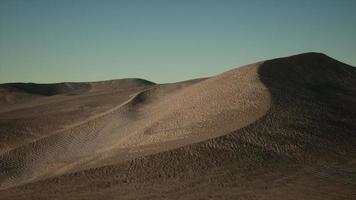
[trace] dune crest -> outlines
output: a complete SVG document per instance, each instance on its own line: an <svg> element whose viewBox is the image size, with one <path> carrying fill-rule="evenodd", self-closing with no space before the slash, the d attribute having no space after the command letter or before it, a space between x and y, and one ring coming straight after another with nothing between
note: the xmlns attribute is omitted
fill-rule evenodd
<svg viewBox="0 0 356 200"><path fill-rule="evenodd" d="M145 199L149 196L155 199L175 198L193 199L202 198L209 194L216 199L226 198L269 199L285 199L292 188L296 191L291 199L298 199L312 196L316 199L338 199L351 197L355 188L354 178L356 143L356 69L322 54L309 53L289 57L270 60L240 67L212 77L169 84L156 84L140 79L128 79L76 84L60 84L49 90L40 85L11 85L11 93L8 85L0 85L0 98L12 93L12 101L5 100L4 106L0 108L0 195L7 199L23 199L27 194L35 198L61 198L72 199L123 198ZM329 189L337 190L337 194L325 195ZM307 189L314 185L318 192ZM36 102L31 98L27 95L35 96Z"/></svg>

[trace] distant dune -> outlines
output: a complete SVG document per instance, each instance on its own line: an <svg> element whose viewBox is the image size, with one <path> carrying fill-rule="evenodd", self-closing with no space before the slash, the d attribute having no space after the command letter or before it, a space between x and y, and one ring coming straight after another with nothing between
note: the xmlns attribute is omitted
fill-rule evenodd
<svg viewBox="0 0 356 200"><path fill-rule="evenodd" d="M294 56L269 60L240 67L212 77L167 84L158 84L140 79L124 79L98 82L42 84L28 83L16 83L0 84L0 200L35 199L207 199L356 199L356 69L320 53L307 53Z"/></svg>

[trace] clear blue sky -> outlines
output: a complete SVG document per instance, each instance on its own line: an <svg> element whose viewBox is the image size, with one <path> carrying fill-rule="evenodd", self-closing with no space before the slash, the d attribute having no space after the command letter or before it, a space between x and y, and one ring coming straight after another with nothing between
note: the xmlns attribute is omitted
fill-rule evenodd
<svg viewBox="0 0 356 200"><path fill-rule="evenodd" d="M356 66L356 0L214 0L129 0L125 1L103 0L0 0L0 82L41 82L86 81L136 77L143 78L156 82L172 82L217 74L238 66L266 59L312 51L321 52L351 65Z"/></svg>

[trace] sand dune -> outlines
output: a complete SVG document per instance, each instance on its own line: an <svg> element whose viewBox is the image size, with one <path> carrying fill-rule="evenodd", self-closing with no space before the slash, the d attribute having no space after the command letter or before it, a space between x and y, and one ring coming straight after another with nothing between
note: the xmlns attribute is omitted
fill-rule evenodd
<svg viewBox="0 0 356 200"><path fill-rule="evenodd" d="M169 84L156 84L140 79L128 79L86 83L34 84L0 84L0 199L210 199L353 199L356 193L356 69L317 52L288 57L265 61L241 67L212 77Z"/></svg>

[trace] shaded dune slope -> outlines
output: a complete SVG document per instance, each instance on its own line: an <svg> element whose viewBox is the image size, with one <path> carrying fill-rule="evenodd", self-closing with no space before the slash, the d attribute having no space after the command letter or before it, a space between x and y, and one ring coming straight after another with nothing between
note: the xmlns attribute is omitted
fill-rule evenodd
<svg viewBox="0 0 356 200"><path fill-rule="evenodd" d="M74 83L76 82L52 83L47 84L25 83L10 83L0 84L0 106L7 106L23 102L26 103L30 100L38 100L38 97L46 96L65 95L78 95L90 92L110 89L113 90L126 90L131 88L135 88L149 85L153 85L155 83L142 79L118 79L120 80L115 80L92 82L88 83L82 82Z"/></svg>
<svg viewBox="0 0 356 200"><path fill-rule="evenodd" d="M25 102L29 100L34 100L38 97L43 96L50 96L64 94L70 95L79 94L89 91L91 87L91 85L87 83L59 83L47 84L25 83L7 83L5 84L0 84L0 106L6 106L18 103Z"/></svg>
<svg viewBox="0 0 356 200"><path fill-rule="evenodd" d="M50 96L59 94L74 93L81 93L89 90L90 88L90 84L82 83L59 83L47 84L25 83L8 83L1 86L10 90L20 91L25 93L29 93L46 96Z"/></svg>
<svg viewBox="0 0 356 200"><path fill-rule="evenodd" d="M131 95L129 99L108 113L80 125L2 154L1 161L8 164L2 166L1 180L3 189L0 193L4 199L39 199L43 198L62 199L195 199L203 198L228 199L352 199L356 194L356 69L321 54L309 53L300 55L266 61L236 69L208 79L174 84L152 86Z"/></svg>

